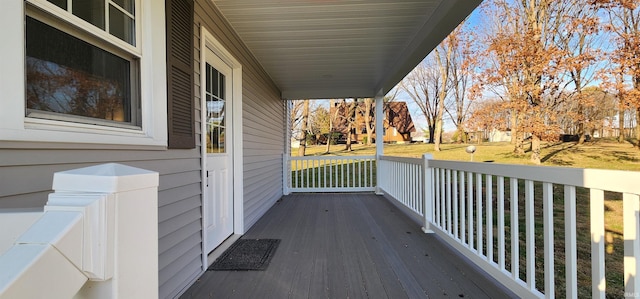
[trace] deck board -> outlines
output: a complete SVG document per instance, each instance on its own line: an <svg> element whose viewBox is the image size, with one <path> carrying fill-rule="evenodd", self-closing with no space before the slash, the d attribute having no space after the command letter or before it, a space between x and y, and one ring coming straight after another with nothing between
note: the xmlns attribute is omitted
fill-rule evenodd
<svg viewBox="0 0 640 299"><path fill-rule="evenodd" d="M510 294L469 264L434 235L421 233L420 227L384 198L370 194L296 194L285 197L271 208L243 238L274 238L282 240L271 263L266 271L208 271L180 298L428 298L509 298Z"/></svg>

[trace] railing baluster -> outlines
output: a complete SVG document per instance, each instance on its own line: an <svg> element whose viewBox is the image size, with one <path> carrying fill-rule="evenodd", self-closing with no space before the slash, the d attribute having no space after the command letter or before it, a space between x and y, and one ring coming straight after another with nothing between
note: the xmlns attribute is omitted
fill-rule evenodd
<svg viewBox="0 0 640 299"><path fill-rule="evenodd" d="M458 225L459 227L458 210L458 172L454 169L452 175L452 180L451 184L452 188L452 193L451 197L453 202L453 230L454 236L457 240L458 239L460 238L459 234L459 230Z"/></svg>
<svg viewBox="0 0 640 299"><path fill-rule="evenodd" d="M447 169L446 172L446 200L447 226L447 230L449 234L453 234L452 225L452 207L451 180L451 170Z"/></svg>
<svg viewBox="0 0 640 299"><path fill-rule="evenodd" d="M306 188L310 188L311 187L310 180L311 174L311 170L309 166L310 162L309 160L306 160L306 168L305 166L306 173Z"/></svg>
<svg viewBox="0 0 640 299"><path fill-rule="evenodd" d="M447 227L446 216L447 218L446 203L446 190L445 186L446 182L446 170L444 169L440 169L441 183L441 220L442 226L445 231L448 231Z"/></svg>
<svg viewBox="0 0 640 299"><path fill-rule="evenodd" d="M453 235L456 239L460 240L460 231L458 227L460 223L458 217L458 170L452 170L451 177L451 201L453 201Z"/></svg>
<svg viewBox="0 0 640 299"><path fill-rule="evenodd" d="M576 217L576 189L574 186L564 185L564 204L565 226L565 256L566 284L565 288L566 290L566 298L573 299L577 299L578 295L577 288L577 239L576 224L577 226Z"/></svg>
<svg viewBox="0 0 640 299"><path fill-rule="evenodd" d="M482 202L483 198L482 191L482 174L477 172L476 177L476 231L477 251L478 255L482 256L484 251L483 248L483 213Z"/></svg>
<svg viewBox="0 0 640 299"><path fill-rule="evenodd" d="M460 191L459 197L460 207L460 229L461 243L466 244L467 237L466 224L466 213L465 178L465 171L460 171L459 189Z"/></svg>
<svg viewBox="0 0 640 299"><path fill-rule="evenodd" d="M492 175L486 174L485 177L486 183L485 181L486 195L486 225L487 237L486 235L487 243L487 260L491 262L495 261L494 260L493 249L493 242L494 244L493 235L493 194L492 189L493 185L492 180Z"/></svg>
<svg viewBox="0 0 640 299"><path fill-rule="evenodd" d="M317 168L316 165L317 160L313 159L315 160L311 160L312 164L312 184L313 188L318 188L319 186L319 184L317 180L319 180L318 166Z"/></svg>
<svg viewBox="0 0 640 299"><path fill-rule="evenodd" d="M534 210L534 182L530 180L525 180L525 211L526 255L526 279L527 285L530 290L535 290L535 233Z"/></svg>
<svg viewBox="0 0 640 299"><path fill-rule="evenodd" d="M468 220L468 247L473 250L474 238L474 224L473 219L474 221L473 212L473 173L468 171L467 176L467 204L468 214L467 212Z"/></svg>
<svg viewBox="0 0 640 299"><path fill-rule="evenodd" d="M590 194L591 239L592 289L592 298L597 298L604 299L605 297L606 284L605 273L605 243L604 198L604 194L603 190L591 189Z"/></svg>
<svg viewBox="0 0 640 299"><path fill-rule="evenodd" d="M554 298L555 287L554 284L555 280L554 273L554 240L553 209L553 183L543 182L543 216L544 260L544 274L545 296L548 298Z"/></svg>
<svg viewBox="0 0 640 299"><path fill-rule="evenodd" d="M510 227L511 239L511 269L512 275L515 280L519 280L520 275L519 272L519 263L520 259L519 250L519 211L518 203L519 199L518 194L518 178L510 178L510 215L511 223Z"/></svg>
<svg viewBox="0 0 640 299"><path fill-rule="evenodd" d="M356 160L354 159L355 160L351 160L350 164L351 166L351 170L352 180L350 188L351 187L356 187Z"/></svg>
<svg viewBox="0 0 640 299"><path fill-rule="evenodd" d="M497 217L497 230L498 234L497 238L498 242L498 264L500 269L503 270L505 269L505 222L504 213L505 209L504 204L504 195L505 191L504 186L504 176L498 176L497 179Z"/></svg>
<svg viewBox="0 0 640 299"><path fill-rule="evenodd" d="M623 193L623 223L624 245L624 267L625 289L626 296L635 298L640 297L640 277L638 277L638 269L640 269L640 238L638 225L640 224L640 199L637 194Z"/></svg>
<svg viewBox="0 0 640 299"><path fill-rule="evenodd" d="M434 216L433 221L437 226L442 227L440 224L440 206L439 177L439 170L436 168L432 168L433 174L433 186L434 212Z"/></svg>

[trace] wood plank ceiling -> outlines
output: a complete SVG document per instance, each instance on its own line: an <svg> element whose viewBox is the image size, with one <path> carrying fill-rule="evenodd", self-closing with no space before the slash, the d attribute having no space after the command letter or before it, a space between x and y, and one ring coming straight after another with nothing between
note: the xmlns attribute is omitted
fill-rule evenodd
<svg viewBox="0 0 640 299"><path fill-rule="evenodd" d="M259 0L213 0L218 7L280 89L284 99L318 99L360 97L372 97L379 93L384 95L409 72L479 4L480 0Z"/></svg>

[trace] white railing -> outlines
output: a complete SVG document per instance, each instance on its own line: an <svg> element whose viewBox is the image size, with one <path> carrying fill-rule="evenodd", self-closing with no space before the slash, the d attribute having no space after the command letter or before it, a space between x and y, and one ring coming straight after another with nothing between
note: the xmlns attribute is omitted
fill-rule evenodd
<svg viewBox="0 0 640 299"><path fill-rule="evenodd" d="M383 192L414 211L421 212L412 196L419 191L401 191L423 188L425 228L430 227L447 242L507 287L523 298L555 298L557 292L564 292L567 298L577 298L579 292L578 271L591 273L590 296L603 299L607 293L605 259L605 238L612 234L605 230L605 194L620 193L622 198L624 253L623 263L624 294L611 294L615 296L637 297L640 290L640 237L640 172L509 165L486 163L443 161L425 159L402 159L381 157L382 182L394 180L395 187L391 183L380 186ZM578 269L578 246L590 248L590 269ZM589 232L576 232L577 219L588 214ZM554 232L564 235L564 251L557 253ZM417 185L413 178L420 164L424 165L423 172L426 179ZM578 244L577 235L588 235L586 243ZM555 277L556 270L564 266L564 277ZM543 265L545 271L536 271L537 265ZM578 202L584 210L577 211Z"/></svg>
<svg viewBox="0 0 640 299"><path fill-rule="evenodd" d="M22 233L4 229L0 231L0 239L14 242L0 253L0 298L154 298L158 296L157 227L157 197L158 173L116 164L106 164L87 168L55 173L53 183L54 193L50 194L43 213L35 217L16 213L12 216L6 215L2 218L21 217L20 222L31 223Z"/></svg>
<svg viewBox="0 0 640 299"><path fill-rule="evenodd" d="M287 186L285 193L292 192L357 192L374 191L376 183L375 173L376 161L375 156L324 156L302 157L288 157L284 156L285 168L285 175L284 179Z"/></svg>
<svg viewBox="0 0 640 299"><path fill-rule="evenodd" d="M425 160L417 158L382 156L379 160L380 173L385 175L381 177L379 189L386 194L399 202L411 211L415 218L422 219L424 216L424 200L425 196L424 179Z"/></svg>

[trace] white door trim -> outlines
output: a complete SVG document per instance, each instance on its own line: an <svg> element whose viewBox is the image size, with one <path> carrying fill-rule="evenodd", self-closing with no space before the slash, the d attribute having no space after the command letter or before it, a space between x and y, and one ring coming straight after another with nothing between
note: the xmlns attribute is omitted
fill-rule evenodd
<svg viewBox="0 0 640 299"><path fill-rule="evenodd" d="M200 102L201 115L206 110L205 106L205 101L202 97L205 93L205 62L206 48L208 48L225 63L232 68L232 98L229 100L233 102L232 116L232 146L233 150L232 154L233 184L233 233L237 235L244 234L243 172L243 159L242 98L242 66L224 46L219 42L215 38L204 26L201 26L200 59L200 93L201 97ZM205 203L204 192L206 185L206 147L202 145L206 144L204 138L206 138L205 134L201 134L201 166L202 189L201 199L203 204ZM205 225L204 212L201 225L203 239L202 246L202 270L205 271L209 265L207 261L206 243L204 231ZM205 123L201 121L201 132L206 132Z"/></svg>

